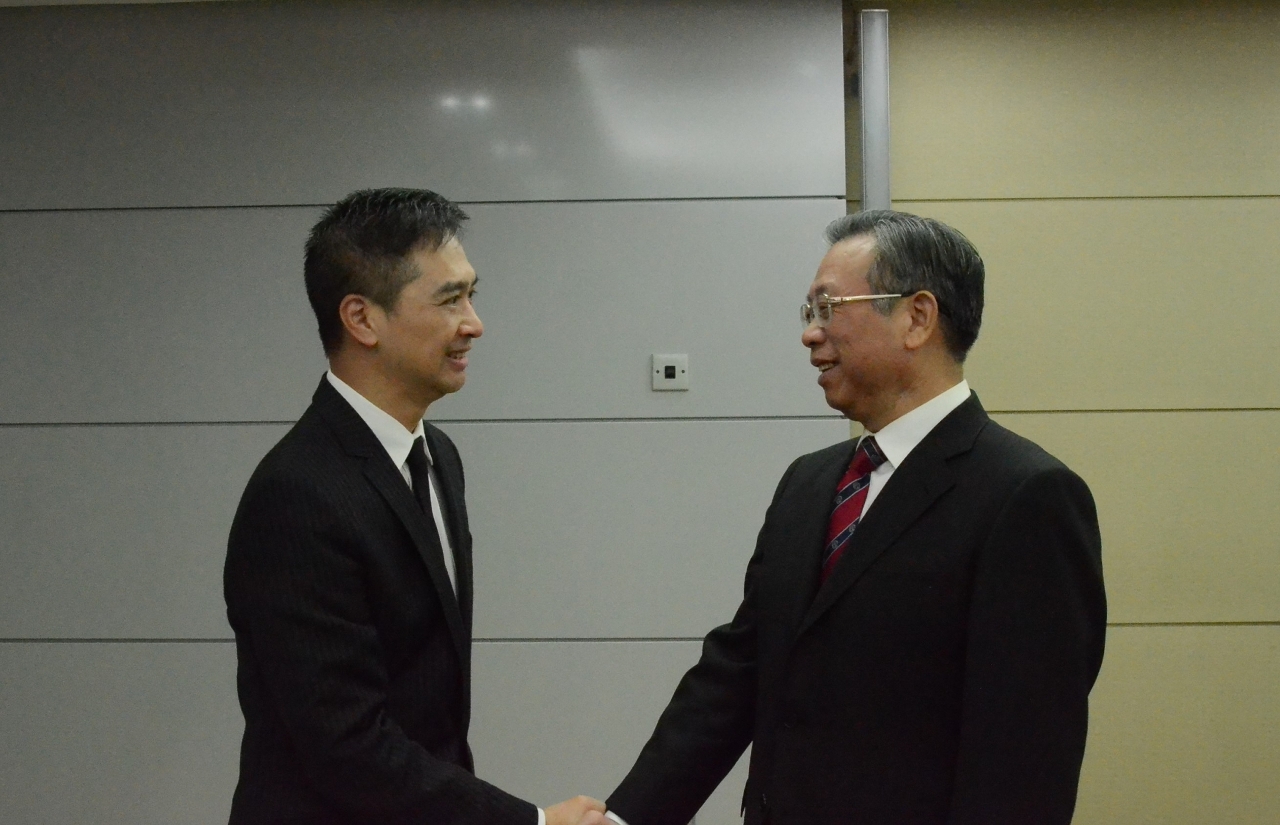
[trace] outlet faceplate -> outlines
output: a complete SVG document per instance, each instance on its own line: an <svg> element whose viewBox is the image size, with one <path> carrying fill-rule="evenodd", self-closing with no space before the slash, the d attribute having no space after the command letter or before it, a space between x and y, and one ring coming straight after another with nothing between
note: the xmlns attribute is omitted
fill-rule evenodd
<svg viewBox="0 0 1280 825"><path fill-rule="evenodd" d="M656 391L689 390L688 358L688 354L653 354L651 370L652 389Z"/></svg>

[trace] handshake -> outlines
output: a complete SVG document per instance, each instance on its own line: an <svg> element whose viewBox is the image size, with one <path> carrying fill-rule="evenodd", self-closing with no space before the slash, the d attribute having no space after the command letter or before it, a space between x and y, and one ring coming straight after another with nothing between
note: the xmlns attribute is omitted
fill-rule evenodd
<svg viewBox="0 0 1280 825"><path fill-rule="evenodd" d="M587 796L578 796L545 808L546 825L616 825L616 821L605 817L606 806L603 802Z"/></svg>

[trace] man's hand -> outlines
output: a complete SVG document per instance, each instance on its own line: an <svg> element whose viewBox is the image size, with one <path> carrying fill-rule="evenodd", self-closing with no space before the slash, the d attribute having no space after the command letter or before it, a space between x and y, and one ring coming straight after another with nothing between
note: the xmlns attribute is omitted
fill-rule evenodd
<svg viewBox="0 0 1280 825"><path fill-rule="evenodd" d="M577 825L615 825L614 821L606 817L604 813L592 810L587 812L585 816L580 820Z"/></svg>
<svg viewBox="0 0 1280 825"><path fill-rule="evenodd" d="M546 825L577 825L586 816L593 813L602 814L606 808L604 803L587 796L578 796L544 809Z"/></svg>

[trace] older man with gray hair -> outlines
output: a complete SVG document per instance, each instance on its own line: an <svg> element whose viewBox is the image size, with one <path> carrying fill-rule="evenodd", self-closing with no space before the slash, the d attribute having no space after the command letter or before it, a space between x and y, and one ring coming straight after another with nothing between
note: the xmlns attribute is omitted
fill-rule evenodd
<svg viewBox="0 0 1280 825"><path fill-rule="evenodd" d="M1083 480L1043 449L990 420L964 376L963 363L978 334L983 306L984 264L971 242L939 221L891 211L867 211L841 218L828 227L829 247L802 306L802 338L828 404L864 426L866 435L796 459L781 478L747 567L743 601L732 621L707 635L700 661L685 675L633 768L609 799L610 818L634 825L685 825L751 743L750 767L743 802L746 824L1052 825L1071 821L1086 738L1089 693L1102 661L1106 618L1099 529L1093 500ZM605 815L592 812L583 822L602 822Z"/></svg>

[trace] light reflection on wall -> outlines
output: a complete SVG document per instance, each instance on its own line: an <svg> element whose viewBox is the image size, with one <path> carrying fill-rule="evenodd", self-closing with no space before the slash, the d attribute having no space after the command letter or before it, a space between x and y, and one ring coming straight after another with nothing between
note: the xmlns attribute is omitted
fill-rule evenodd
<svg viewBox="0 0 1280 825"><path fill-rule="evenodd" d="M481 93L469 95L447 94L440 99L439 104L442 109L452 112L475 112L479 113L488 112L492 106L491 96Z"/></svg>
<svg viewBox="0 0 1280 825"><path fill-rule="evenodd" d="M727 168L767 160L781 144L795 152L829 154L832 150L825 131L811 129L813 113L833 98L831 84L840 82L839 66L823 67L810 55L789 50L765 40L750 45L726 38L722 47L712 42L696 52L623 47L578 47L573 57L606 140L626 159L666 166ZM763 107L775 115L763 123L759 115Z"/></svg>

